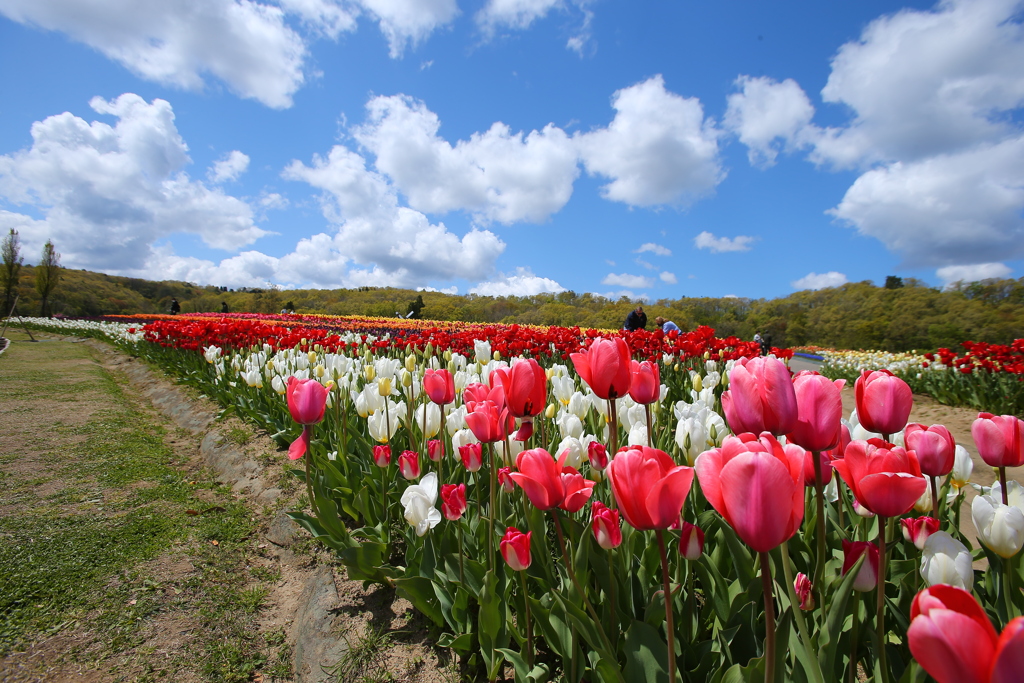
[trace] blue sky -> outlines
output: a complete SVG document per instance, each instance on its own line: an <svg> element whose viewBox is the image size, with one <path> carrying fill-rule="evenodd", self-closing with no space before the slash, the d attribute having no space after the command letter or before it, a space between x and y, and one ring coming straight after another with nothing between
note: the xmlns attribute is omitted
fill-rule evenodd
<svg viewBox="0 0 1024 683"><path fill-rule="evenodd" d="M230 286L337 287L391 285L488 294L525 294L566 290L649 299L701 296L774 297L805 289L898 275L940 286L959 280L1021 276L1024 252L1024 1L958 0L934 3L551 0L0 0L0 231L18 230L30 263L52 238L66 266L118 274Z"/></svg>

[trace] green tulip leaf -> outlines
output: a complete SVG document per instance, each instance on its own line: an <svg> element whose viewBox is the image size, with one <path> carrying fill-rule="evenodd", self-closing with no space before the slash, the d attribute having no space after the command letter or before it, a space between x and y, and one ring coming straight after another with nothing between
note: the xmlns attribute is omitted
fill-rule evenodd
<svg viewBox="0 0 1024 683"><path fill-rule="evenodd" d="M626 660L625 677L630 683L643 681L645 683L667 683L668 679L667 662L668 653L666 644L662 638L659 631L647 623L634 620L626 633L626 644L625 648Z"/></svg>

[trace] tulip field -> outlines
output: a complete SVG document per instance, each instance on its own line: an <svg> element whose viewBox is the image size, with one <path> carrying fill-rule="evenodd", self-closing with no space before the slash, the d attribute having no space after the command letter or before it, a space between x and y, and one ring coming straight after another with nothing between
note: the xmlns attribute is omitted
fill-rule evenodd
<svg viewBox="0 0 1024 683"><path fill-rule="evenodd" d="M29 320L37 328L102 337L164 369L273 435L306 492L305 510L291 516L336 555L352 579L394 588L434 624L437 645L454 651L473 680L739 683L756 681L1017 682L1024 680L1024 489L1006 477L1006 469L1024 466L1019 378L1024 374L1024 340L1010 347L973 345L962 358L951 352L891 358L826 354L825 374L789 372L789 349L761 358L757 345L701 328L684 334L456 324L301 316L229 316L198 315L77 321ZM948 391L950 400L984 409L971 431L980 456L999 471L1000 480L964 507L972 460L943 425L908 424L913 391ZM858 410L844 416L840 389L854 384ZM960 530L968 515L977 529L978 548Z"/></svg>

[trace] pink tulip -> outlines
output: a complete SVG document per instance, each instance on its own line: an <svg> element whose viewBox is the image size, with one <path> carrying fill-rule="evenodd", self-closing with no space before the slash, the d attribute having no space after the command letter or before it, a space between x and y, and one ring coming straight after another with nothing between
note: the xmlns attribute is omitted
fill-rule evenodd
<svg viewBox="0 0 1024 683"><path fill-rule="evenodd" d="M507 407L514 418L534 417L546 408L547 380L545 372L533 358L516 362L511 368L494 370L491 375L491 382L502 385Z"/></svg>
<svg viewBox="0 0 1024 683"><path fill-rule="evenodd" d="M868 441L854 440L847 448L843 459L833 461L833 466L851 489L861 505L876 514L886 517L896 517L908 512L925 491L928 485L922 474L915 454L876 438Z"/></svg>
<svg viewBox="0 0 1024 683"><path fill-rule="evenodd" d="M391 450L389 445L377 445L373 447L373 456L374 462L378 467L385 468L389 466L391 461Z"/></svg>
<svg viewBox="0 0 1024 683"><path fill-rule="evenodd" d="M599 546L605 550L609 550L619 546L622 541L619 512L609 508L599 501L595 501L592 505L592 527L595 538Z"/></svg>
<svg viewBox="0 0 1024 683"><path fill-rule="evenodd" d="M540 510L549 510L562 505L566 498L566 489L562 477L563 469L574 471L570 468L563 468L564 456L558 461L542 447L521 452L516 461L517 472L512 472L508 475L520 486L533 505Z"/></svg>
<svg viewBox="0 0 1024 683"><path fill-rule="evenodd" d="M609 461L606 447L602 444L596 441L591 441L588 445L588 459L592 468L601 471L608 467Z"/></svg>
<svg viewBox="0 0 1024 683"><path fill-rule="evenodd" d="M532 562L530 547L532 532L524 534L514 527L509 527L499 545L501 554L510 568L516 571L522 571L528 568Z"/></svg>
<svg viewBox="0 0 1024 683"><path fill-rule="evenodd" d="M927 427L918 423L907 424L904 434L904 441L908 450L914 451L918 459L922 473L929 476L938 477L944 476L950 473L955 461L955 440L945 426L938 424Z"/></svg>
<svg viewBox="0 0 1024 683"><path fill-rule="evenodd" d="M799 608L804 611L813 610L815 604L811 579L801 572L796 575L794 583L795 592L799 600Z"/></svg>
<svg viewBox="0 0 1024 683"><path fill-rule="evenodd" d="M825 451L818 454L820 466L823 486L827 485L831 482L833 474L832 460ZM814 454L810 451L806 451L804 459L804 482L807 487L811 487L815 485Z"/></svg>
<svg viewBox="0 0 1024 683"><path fill-rule="evenodd" d="M325 412L328 390L316 380L309 379L303 380L298 379L293 376L289 378L286 390L287 405L292 418L296 422L303 425L303 429L299 437L290 445L288 453L289 459L294 460L301 458L308 450L311 438L310 425L318 423L322 420Z"/></svg>
<svg viewBox="0 0 1024 683"><path fill-rule="evenodd" d="M419 455L416 451L406 450L399 455L398 461L398 465L400 473L406 480L411 480L418 479L420 475Z"/></svg>
<svg viewBox="0 0 1024 683"><path fill-rule="evenodd" d="M515 483L511 476L511 467L502 467L498 469L497 480L503 491L510 494L515 488Z"/></svg>
<svg viewBox="0 0 1024 683"><path fill-rule="evenodd" d="M478 443L471 443L459 447L459 451L460 457L466 470L470 472L478 472L482 466L482 446Z"/></svg>
<svg viewBox="0 0 1024 683"><path fill-rule="evenodd" d="M730 429L736 434L748 432L756 434L767 431L776 436L792 432L797 423L798 410L795 392L789 369L779 360L770 357L740 358L729 373L729 388L722 396L722 404Z"/></svg>
<svg viewBox="0 0 1024 683"><path fill-rule="evenodd" d="M923 516L915 519L911 518L904 518L900 520L904 537L908 542L912 542L918 550L923 550L926 541L929 536L939 530L939 521L931 517Z"/></svg>
<svg viewBox="0 0 1024 683"><path fill-rule="evenodd" d="M507 409L503 409L490 400L485 400L480 402L468 403L469 411L466 415L465 420L467 425L479 441L483 443L493 443L505 439L515 424L511 424L511 417Z"/></svg>
<svg viewBox="0 0 1024 683"><path fill-rule="evenodd" d="M440 462L444 456L444 445L443 441L436 439L432 439L428 441L427 448L427 453L430 460L436 462Z"/></svg>
<svg viewBox="0 0 1024 683"><path fill-rule="evenodd" d="M607 472L619 509L628 524L639 530L668 529L677 521L693 481L694 469L684 466L677 466L666 452L644 446L634 446L617 454L608 465Z"/></svg>
<svg viewBox="0 0 1024 683"><path fill-rule="evenodd" d="M562 509L572 513L578 512L584 506L591 496L596 482L586 479L576 470L570 467L563 467L560 477L564 491L564 501L558 506Z"/></svg>
<svg viewBox="0 0 1024 683"><path fill-rule="evenodd" d="M1010 621L999 637L984 610L970 593L959 588L938 583L921 591L914 599L911 609L911 623L907 633L908 643L914 659L939 683L1008 683L1021 681L1024 670L1024 616Z"/></svg>
<svg viewBox="0 0 1024 683"><path fill-rule="evenodd" d="M763 432L760 437L748 433L727 437L721 447L707 451L698 456L695 467L702 491L710 504L723 516L745 543L758 552L767 552L792 537L802 522L804 507L803 475L805 451L794 444L784 448L769 432Z"/></svg>
<svg viewBox="0 0 1024 683"><path fill-rule="evenodd" d="M657 401L660 397L660 370L657 362L647 361L640 362L633 360L630 365L631 377L629 392L630 397L637 403L646 405Z"/></svg>
<svg viewBox="0 0 1024 683"><path fill-rule="evenodd" d="M1015 467L1024 465L1024 421L1012 415L995 416L989 413L981 413L971 426L971 433L977 446L979 454L986 463L993 467Z"/></svg>
<svg viewBox="0 0 1024 683"><path fill-rule="evenodd" d="M704 533L701 528L688 522L683 521L681 530L680 541L680 553L684 559L691 561L699 559L703 551L704 541Z"/></svg>
<svg viewBox="0 0 1024 683"><path fill-rule="evenodd" d="M464 483L457 484L459 485L447 484L441 486L442 512L446 519L451 521L455 521L461 518L467 509L466 494L466 487Z"/></svg>
<svg viewBox="0 0 1024 683"><path fill-rule="evenodd" d="M629 392L631 380L631 353L625 340L619 337L608 339L600 338L594 340L590 347L578 353L569 354L578 374L600 399L614 399L623 397Z"/></svg>
<svg viewBox="0 0 1024 683"><path fill-rule="evenodd" d="M912 392L906 382L896 377L890 371L889 370L864 371L855 384L856 408L860 424L868 431L890 436L900 431L906 426L912 407Z"/></svg>
<svg viewBox="0 0 1024 683"><path fill-rule="evenodd" d="M424 373L423 380L423 389L432 402L439 405L446 405L454 402L455 396L455 392L454 379L451 373L446 369L435 370L431 369L427 369Z"/></svg>
<svg viewBox="0 0 1024 683"><path fill-rule="evenodd" d="M505 403L504 390L500 384L493 388L484 383L471 383L464 388L463 396L463 400L468 410L472 410L473 404L487 400L492 401L496 406L503 407Z"/></svg>
<svg viewBox="0 0 1024 683"><path fill-rule="evenodd" d="M855 564L860 557L866 553L867 555L854 581L853 588L860 592L866 592L876 589L878 580L879 554L878 546L873 543L862 541L853 542L843 539L842 544L844 559L841 572L844 577Z"/></svg>
<svg viewBox="0 0 1024 683"><path fill-rule="evenodd" d="M841 379L833 381L817 373L804 371L794 377L793 382L798 414L795 426L787 436L787 440L811 451L821 452L835 448L840 444L843 411L841 393L846 381Z"/></svg>

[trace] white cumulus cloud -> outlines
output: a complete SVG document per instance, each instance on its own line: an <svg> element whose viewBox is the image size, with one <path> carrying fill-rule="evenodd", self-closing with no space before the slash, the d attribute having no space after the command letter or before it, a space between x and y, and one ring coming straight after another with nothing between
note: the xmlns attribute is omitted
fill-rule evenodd
<svg viewBox="0 0 1024 683"><path fill-rule="evenodd" d="M659 279L663 282L670 284L676 284L678 281L676 275L673 273L664 271L659 274Z"/></svg>
<svg viewBox="0 0 1024 683"><path fill-rule="evenodd" d="M245 202L190 178L183 169L190 163L187 147L176 128L171 104L158 98L149 103L137 95L128 92L111 101L95 98L89 103L98 114L116 117L115 126L101 121L89 122L66 112L32 124L32 147L0 157L0 196L15 205L31 206L45 216L45 220L32 223L25 242L53 239L62 253L64 265L111 271L144 268L154 242L177 233L195 233L210 247L234 251L268 234L254 224L252 208Z"/></svg>
<svg viewBox="0 0 1024 683"><path fill-rule="evenodd" d="M231 152L223 158L215 162L213 166L207 174L212 183L219 183L235 180L248 169L250 158L242 152L236 150Z"/></svg>
<svg viewBox="0 0 1024 683"><path fill-rule="evenodd" d="M619 286L633 289L642 288L648 288L653 286L654 282L652 278L637 275L625 274L618 274L610 273L601 280L602 284L614 286Z"/></svg>
<svg viewBox="0 0 1024 683"><path fill-rule="evenodd" d="M528 28L533 22L544 17L553 9L562 5L562 0L488 0L487 4L476 14L476 21L486 33L492 33L498 28L503 27L520 30Z"/></svg>
<svg viewBox="0 0 1024 683"><path fill-rule="evenodd" d="M797 83L790 78L780 82L767 77L741 76L735 81L741 92L729 95L727 112L723 122L724 127L736 134L741 142L748 147L748 157L751 164L758 166L772 166L781 150L791 150L807 144L807 131L815 110L807 96Z"/></svg>
<svg viewBox="0 0 1024 683"><path fill-rule="evenodd" d="M506 224L521 221L542 222L565 205L571 196L574 182L579 172L575 147L564 131L550 124L539 131L513 133L504 123L495 123L488 130L452 144L438 135L440 120L424 103L402 95L374 97L367 105L368 121L354 131L356 139L376 157L375 167L393 181L396 188L407 197L410 206L421 211L439 213L459 209L471 212L481 222L495 221Z"/></svg>
<svg viewBox="0 0 1024 683"><path fill-rule="evenodd" d="M974 282L987 279L1000 278L1005 278L1011 275L1012 271L1007 265L998 262L947 266L937 269L936 273L946 286L959 282Z"/></svg>
<svg viewBox="0 0 1024 683"><path fill-rule="evenodd" d="M749 251L752 243L757 239L754 237L741 235L734 238L722 237L717 237L712 233L707 231L703 231L694 238L694 244L697 249L706 249L714 253L737 252Z"/></svg>
<svg viewBox="0 0 1024 683"><path fill-rule="evenodd" d="M482 282L470 289L470 293L488 296L531 296L543 293L556 293L566 291L557 281L534 275L529 268L519 267L514 275L499 274L497 278L486 282Z"/></svg>
<svg viewBox="0 0 1024 683"><path fill-rule="evenodd" d="M672 253L670 249L661 245L654 243L643 243L634 253L641 253L650 252L660 256L671 256Z"/></svg>
<svg viewBox="0 0 1024 683"><path fill-rule="evenodd" d="M363 9L377 19L380 29L388 40L390 56L394 58L400 57L408 46L414 47L436 30L449 24L455 19L459 12L456 0L357 0Z"/></svg>
<svg viewBox="0 0 1024 683"><path fill-rule="evenodd" d="M812 272L802 278L791 282L791 286L795 289L800 290L817 290L825 288L840 286L848 282L846 275L833 270L828 272L820 274Z"/></svg>
<svg viewBox="0 0 1024 683"><path fill-rule="evenodd" d="M657 76L615 92L612 101L616 114L610 126L574 136L584 164L589 174L607 177L612 181L602 187L602 194L608 199L636 206L652 206L662 204L687 205L713 191L725 174L720 162L718 141L720 133L711 119L705 119L702 105L697 98L686 98L666 90L662 75Z"/></svg>

